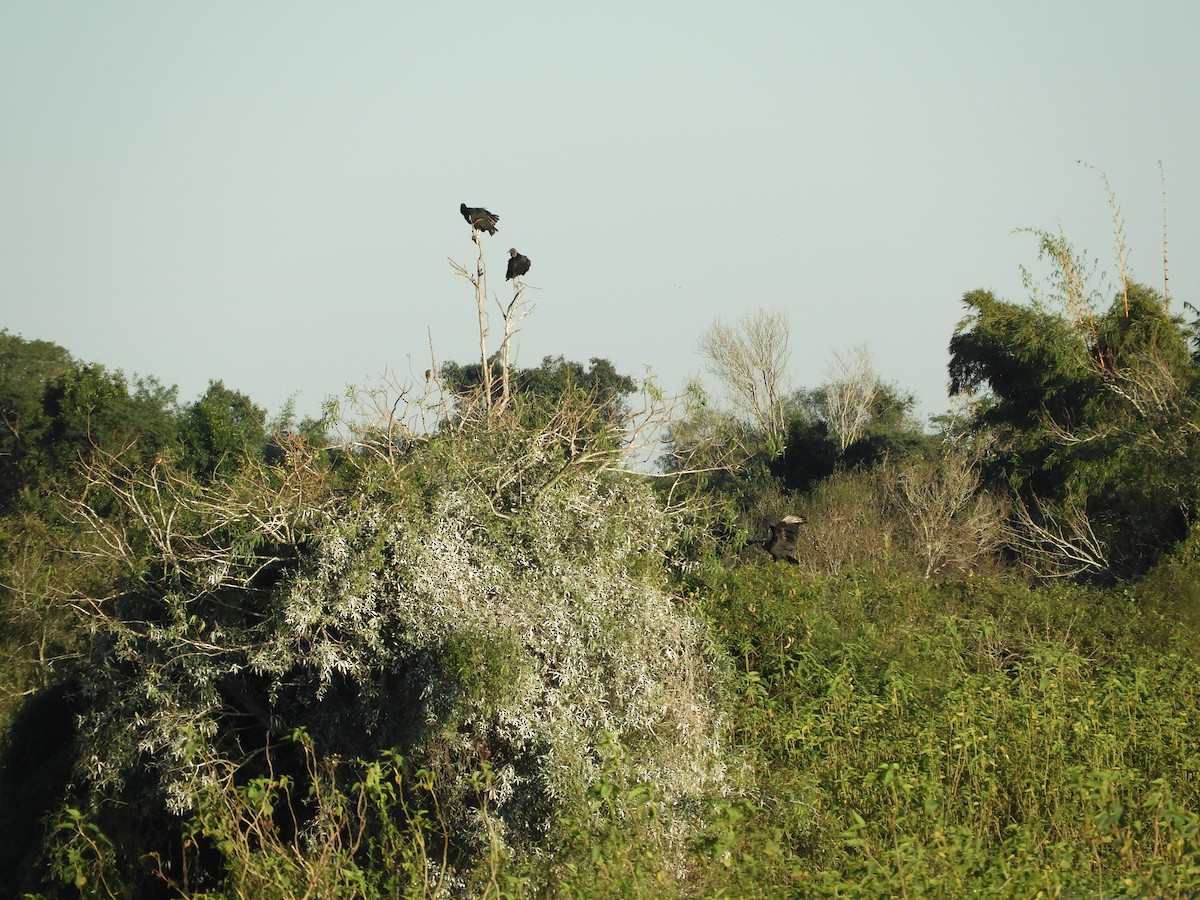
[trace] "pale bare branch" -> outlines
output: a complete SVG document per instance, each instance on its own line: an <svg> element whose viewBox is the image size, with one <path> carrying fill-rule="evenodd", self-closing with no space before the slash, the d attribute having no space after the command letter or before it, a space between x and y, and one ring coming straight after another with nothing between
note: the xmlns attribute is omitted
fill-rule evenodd
<svg viewBox="0 0 1200 900"><path fill-rule="evenodd" d="M1005 536L1006 540L1018 553L1020 560L1039 576L1050 578L1068 578L1086 574L1098 574L1109 571L1107 548L1095 533L1086 512L1077 505L1070 505L1061 510L1052 510L1049 506L1035 499L1032 508L1017 497L1013 502L1012 514Z"/></svg>
<svg viewBox="0 0 1200 900"><path fill-rule="evenodd" d="M700 338L699 351L706 361L704 368L716 377L737 406L769 442L781 448L785 425L786 369L789 357L789 327L785 315L761 310L741 318L734 326L718 320Z"/></svg>
<svg viewBox="0 0 1200 900"><path fill-rule="evenodd" d="M999 546L1002 534L1002 520L999 507L988 495L981 493L979 475L965 453L949 448L940 459L931 462L910 464L899 472L892 486L893 501L908 526L907 535L916 556L924 564L924 574L927 578L951 569L968 570L981 559L992 555Z"/></svg>
<svg viewBox="0 0 1200 900"><path fill-rule="evenodd" d="M1167 238L1167 196L1165 180L1165 171L1162 161L1159 160L1160 179L1161 191L1163 267L1163 292L1164 310L1169 310L1170 304Z"/></svg>
<svg viewBox="0 0 1200 900"><path fill-rule="evenodd" d="M835 352L827 369L828 382L824 385L818 404L818 410L828 425L842 452L862 437L871 421L880 390L880 382L871 362L867 345L856 345L846 356Z"/></svg>

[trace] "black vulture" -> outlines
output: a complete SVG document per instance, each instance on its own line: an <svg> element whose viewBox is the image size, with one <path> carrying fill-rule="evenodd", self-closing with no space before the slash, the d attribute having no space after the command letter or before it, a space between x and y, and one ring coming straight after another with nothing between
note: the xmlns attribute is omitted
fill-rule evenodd
<svg viewBox="0 0 1200 900"><path fill-rule="evenodd" d="M796 515L787 515L777 522L769 526L770 534L768 538L752 540L747 543L762 547L774 560L779 561L783 560L798 565L797 550L796 546L800 526L806 522L804 517Z"/></svg>
<svg viewBox="0 0 1200 900"><path fill-rule="evenodd" d="M474 230L485 231L493 235L497 232L496 225L500 217L483 208L475 208L469 207L464 203L460 203L460 211L466 221L471 225Z"/></svg>
<svg viewBox="0 0 1200 900"><path fill-rule="evenodd" d="M530 270L531 262L529 258L521 254L514 248L509 250L510 256L507 267L506 281L524 275Z"/></svg>

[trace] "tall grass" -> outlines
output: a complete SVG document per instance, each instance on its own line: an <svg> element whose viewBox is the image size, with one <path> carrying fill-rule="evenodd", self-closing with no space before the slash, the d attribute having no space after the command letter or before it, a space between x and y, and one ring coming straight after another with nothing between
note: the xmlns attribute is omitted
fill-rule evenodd
<svg viewBox="0 0 1200 900"><path fill-rule="evenodd" d="M865 576L810 580L783 566L724 571L707 610L740 665L735 740L754 772L732 846L711 857L707 888L739 896L817 895L878 896L1050 896L1082 892L1105 895L1176 894L1200 889L1200 667L1181 642L1165 637L1162 623L1121 596L1064 588L1048 591L991 581L939 587L919 578Z"/></svg>

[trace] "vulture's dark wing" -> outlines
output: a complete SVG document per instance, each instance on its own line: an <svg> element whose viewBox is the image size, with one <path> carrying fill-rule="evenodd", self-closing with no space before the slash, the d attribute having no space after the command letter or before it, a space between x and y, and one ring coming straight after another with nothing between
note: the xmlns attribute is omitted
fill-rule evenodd
<svg viewBox="0 0 1200 900"><path fill-rule="evenodd" d="M797 563L796 547L800 526L806 521L802 516L788 515L776 523L770 526L770 535L763 546L773 559Z"/></svg>
<svg viewBox="0 0 1200 900"><path fill-rule="evenodd" d="M487 209L469 207L464 203L460 203L460 211L466 221L471 225L474 230L485 231L492 235L496 233L499 216L491 213Z"/></svg>
<svg viewBox="0 0 1200 900"><path fill-rule="evenodd" d="M531 266L531 262L528 257L521 254L515 249L510 249L510 259L507 266L506 280L508 280L525 275L529 270Z"/></svg>

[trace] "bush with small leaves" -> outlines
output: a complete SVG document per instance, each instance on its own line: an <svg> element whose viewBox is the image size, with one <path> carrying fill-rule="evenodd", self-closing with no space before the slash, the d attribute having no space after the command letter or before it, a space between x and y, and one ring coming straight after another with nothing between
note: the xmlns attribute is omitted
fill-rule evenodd
<svg viewBox="0 0 1200 900"><path fill-rule="evenodd" d="M681 850L689 822L676 811L724 784L724 741L719 702L722 660L700 622L682 613L665 586L671 522L645 483L616 466L619 450L599 436L564 427L587 416L562 414L534 429L506 415L455 424L389 457L362 452L331 474L319 453L298 444L281 466L258 465L206 483L163 463L150 470L101 459L90 473L122 505L123 513L101 519L80 510L128 572L113 596L73 598L97 639L84 677L89 704L81 719L79 770L96 810L112 798L135 803L157 820L187 813L231 777L239 785L278 766L291 778L308 779L305 766L283 762L282 737L303 727L318 758L374 759L394 750L427 772L455 865L470 867L493 850L532 858L552 850L561 820L587 821L597 783L618 767L625 782L654 784L655 826L662 844ZM480 806L477 772L488 771L487 807Z"/></svg>

